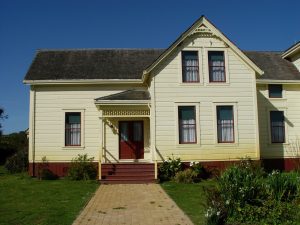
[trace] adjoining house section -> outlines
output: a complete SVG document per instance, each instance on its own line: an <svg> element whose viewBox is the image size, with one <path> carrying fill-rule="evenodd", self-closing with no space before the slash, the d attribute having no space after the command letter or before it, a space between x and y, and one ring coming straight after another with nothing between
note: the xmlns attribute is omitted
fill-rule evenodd
<svg viewBox="0 0 300 225"><path fill-rule="evenodd" d="M62 176L66 174L70 161L79 154L87 154L94 159L99 169L99 179L105 182L153 182L157 177L157 165L170 157L180 157L184 162L199 161L209 167L223 167L243 157L250 157L255 160L263 160L267 167L276 167L282 169L292 169L299 153L298 138L297 134L300 129L299 101L300 91L299 43L282 53L274 52L243 52L238 48L203 15L166 49L105 49L39 50L23 82L30 85L30 130L29 134L30 148L29 158L31 175L35 175L35 170L45 155L53 172Z"/></svg>

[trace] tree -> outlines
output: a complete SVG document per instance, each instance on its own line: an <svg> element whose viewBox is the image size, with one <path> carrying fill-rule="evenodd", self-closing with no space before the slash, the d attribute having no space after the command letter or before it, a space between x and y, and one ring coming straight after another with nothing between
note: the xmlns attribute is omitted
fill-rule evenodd
<svg viewBox="0 0 300 225"><path fill-rule="evenodd" d="M3 120L7 118L7 115L4 114L4 109L2 108L0 108L0 120ZM1 131L2 125L0 122L0 137L2 134L2 129Z"/></svg>

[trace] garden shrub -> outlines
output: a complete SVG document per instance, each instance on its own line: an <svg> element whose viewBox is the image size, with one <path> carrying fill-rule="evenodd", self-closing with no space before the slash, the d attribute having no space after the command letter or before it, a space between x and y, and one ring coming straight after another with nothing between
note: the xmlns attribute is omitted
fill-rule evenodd
<svg viewBox="0 0 300 225"><path fill-rule="evenodd" d="M205 179L209 177L209 175L205 168L203 166L200 162L191 162L190 165L190 169L191 169L197 174L197 178L193 179L196 181L200 181L201 179Z"/></svg>
<svg viewBox="0 0 300 225"><path fill-rule="evenodd" d="M181 161L180 158L175 158L177 159L171 158L170 157L162 163L159 167L159 177L160 181L167 181L172 179L175 177L176 173L183 170L183 166Z"/></svg>
<svg viewBox="0 0 300 225"><path fill-rule="evenodd" d="M197 179L198 173L195 171L189 168L190 169L188 169L181 171L177 172L174 178L174 181L178 183L193 183L197 181Z"/></svg>
<svg viewBox="0 0 300 225"><path fill-rule="evenodd" d="M278 201L283 201L292 200L296 197L298 190L300 179L299 174L295 172L285 173L281 173L278 171L274 171L270 174L269 174L268 178L266 181L266 188L269 195L274 199Z"/></svg>
<svg viewBox="0 0 300 225"><path fill-rule="evenodd" d="M28 153L24 151L20 151L15 154L7 159L5 165L4 165L8 172L11 173L18 173L22 172L27 171L28 167Z"/></svg>
<svg viewBox="0 0 300 225"><path fill-rule="evenodd" d="M70 167L68 171L68 177L72 180L92 180L96 179L97 175L97 169L93 162L94 158L88 158L87 154L81 155L79 154L76 158L72 159L72 161Z"/></svg>
<svg viewBox="0 0 300 225"><path fill-rule="evenodd" d="M294 172L290 173L280 173L276 171L267 176L259 165L255 164L249 160L242 160L241 162L225 170L218 180L218 184L213 191L207 191L208 196L206 204L207 210L206 216L207 218L207 224L232 224L230 225L251 224L295 224L295 219L298 215L299 207L299 174Z"/></svg>

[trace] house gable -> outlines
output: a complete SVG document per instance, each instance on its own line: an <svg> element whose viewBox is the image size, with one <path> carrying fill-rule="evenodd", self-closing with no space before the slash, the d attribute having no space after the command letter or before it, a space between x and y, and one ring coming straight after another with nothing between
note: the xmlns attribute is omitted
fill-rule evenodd
<svg viewBox="0 0 300 225"><path fill-rule="evenodd" d="M231 48L233 52L239 56L244 62L258 74L261 75L263 74L263 71L254 63L239 49L221 32L209 21L203 16L201 16L198 20L181 35L180 36L177 40L170 45L170 47L165 50L150 66L144 70L144 75L148 74L157 66L178 47L181 46L184 41L188 38L194 35L196 35L199 37L212 38L221 40L221 41L225 43L223 44Z"/></svg>

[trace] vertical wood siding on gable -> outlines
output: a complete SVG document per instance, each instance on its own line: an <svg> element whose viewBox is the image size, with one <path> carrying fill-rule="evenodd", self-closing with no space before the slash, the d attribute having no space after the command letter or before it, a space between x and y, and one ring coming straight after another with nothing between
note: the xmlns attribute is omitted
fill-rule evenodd
<svg viewBox="0 0 300 225"><path fill-rule="evenodd" d="M228 68L230 79L229 84L221 85L213 85L208 83L208 74L207 55L202 53L204 47L210 47L215 49L222 47L220 50L224 50L224 44L220 40L207 38L197 38L192 43L184 44L185 47L170 55L162 65L154 71L155 81L156 111L156 146L160 154L165 158L173 154L180 157L184 160L225 160L236 159L247 156L253 157L257 157L256 122L255 103L256 94L255 91L255 78L254 71L250 70L230 49L226 48L228 56ZM197 118L197 126L200 126L200 143L196 145L180 145L177 143L176 120L176 110L175 103L180 104L180 102L185 103L189 103L194 102L200 104L200 118ZM216 120L213 106L214 102L234 102L237 106L237 122L238 142L233 145L216 144L216 135L214 125ZM193 50L198 49L201 53L199 64L203 71L200 75L200 80L203 79L203 84L193 85L186 84L184 85L180 84L181 72L180 50L188 50L192 47Z"/></svg>

